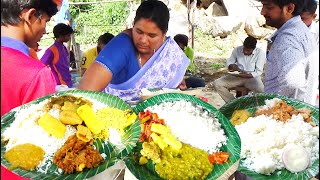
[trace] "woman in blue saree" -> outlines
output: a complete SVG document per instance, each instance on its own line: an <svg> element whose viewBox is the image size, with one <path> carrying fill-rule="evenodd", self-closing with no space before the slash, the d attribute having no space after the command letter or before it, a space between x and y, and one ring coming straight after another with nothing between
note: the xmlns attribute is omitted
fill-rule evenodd
<svg viewBox="0 0 320 180"><path fill-rule="evenodd" d="M166 33L168 29L169 15L169 11L167 7L163 2L155 0L149 0L141 3L136 13L133 28L124 31L112 39L99 54L93 64L88 68L79 84L78 88L86 90L101 91L115 95L126 101L133 100L138 97L142 88L177 88L183 79L186 69L190 62L184 53L171 37L166 37Z"/></svg>

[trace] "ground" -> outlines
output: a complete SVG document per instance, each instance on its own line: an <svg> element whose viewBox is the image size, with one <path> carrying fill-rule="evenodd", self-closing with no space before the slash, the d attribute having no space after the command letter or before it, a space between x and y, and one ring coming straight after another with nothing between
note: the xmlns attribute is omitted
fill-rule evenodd
<svg viewBox="0 0 320 180"><path fill-rule="evenodd" d="M198 95L201 96L202 96L208 99L208 103L215 107L217 109L221 108L225 103L225 102L216 91L211 88L203 88L202 92Z"/></svg>

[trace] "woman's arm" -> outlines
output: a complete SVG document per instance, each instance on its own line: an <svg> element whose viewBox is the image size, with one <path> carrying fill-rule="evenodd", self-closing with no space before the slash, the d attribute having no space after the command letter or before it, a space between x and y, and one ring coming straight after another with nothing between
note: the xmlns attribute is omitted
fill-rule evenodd
<svg viewBox="0 0 320 180"><path fill-rule="evenodd" d="M101 64L96 62L93 62L86 71L83 76L79 83L78 88L78 89L85 90L98 91L100 92L101 91L111 82L112 78L112 73L108 70Z"/></svg>

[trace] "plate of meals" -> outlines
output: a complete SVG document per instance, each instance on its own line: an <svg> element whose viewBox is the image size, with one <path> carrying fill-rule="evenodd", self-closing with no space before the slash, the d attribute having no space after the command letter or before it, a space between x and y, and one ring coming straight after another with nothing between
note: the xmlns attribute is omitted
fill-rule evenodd
<svg viewBox="0 0 320 180"><path fill-rule="evenodd" d="M129 105L119 98L105 93L79 90L72 90L60 92L43 97L16 108L1 117L1 165L18 175L26 178L35 179L83 179L91 177L103 171L117 162L130 153L140 137L141 128L137 116L132 110Z"/></svg>
<svg viewBox="0 0 320 180"><path fill-rule="evenodd" d="M241 139L241 159L238 170L242 173L254 179L277 179L281 180L292 179L310 179L319 173L319 109L301 101L274 94L260 93L246 96L244 96L228 102L218 110L225 115L235 127Z"/></svg>
<svg viewBox="0 0 320 180"><path fill-rule="evenodd" d="M238 71L230 71L227 73L235 76L239 76L240 74L240 72Z"/></svg>
<svg viewBox="0 0 320 180"><path fill-rule="evenodd" d="M192 95L177 93L168 93L154 96L138 104L132 109L138 116L141 126L141 134L138 143L129 156L124 159L126 166L135 177L142 180L149 179L226 179L235 172L238 166L240 152L241 150L240 139L234 128L231 124L216 108Z"/></svg>

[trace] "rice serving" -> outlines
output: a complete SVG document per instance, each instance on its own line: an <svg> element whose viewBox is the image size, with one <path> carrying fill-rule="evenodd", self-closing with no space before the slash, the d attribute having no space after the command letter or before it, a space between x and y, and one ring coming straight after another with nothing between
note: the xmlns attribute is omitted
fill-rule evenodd
<svg viewBox="0 0 320 180"><path fill-rule="evenodd" d="M147 108L150 111L158 114L160 119L164 119L166 126L168 126L174 136L180 141L184 143L188 144L192 146L206 151L209 153L218 152L221 146L226 144L227 138L218 120L211 114L200 106L184 100L179 101L169 102L164 102L160 104Z"/></svg>
<svg viewBox="0 0 320 180"><path fill-rule="evenodd" d="M52 163L52 159L56 151L63 146L66 141L68 137L76 133L76 128L70 125L66 125L66 132L62 138L57 138L51 135L38 125L37 120L46 113L44 110L44 106L51 100L47 99L37 104L33 104L23 109L19 109L15 115L15 119L7 129L3 133L3 140L8 142L5 146L7 152L9 150L13 147L20 144L30 143L40 147L45 151L44 160L37 166L36 171L46 173L48 169ZM88 100L93 103L93 107L94 111L107 106L105 104L96 101L86 97L84 98ZM60 110L53 107L48 113L59 120Z"/></svg>
<svg viewBox="0 0 320 180"><path fill-rule="evenodd" d="M284 165L282 159L282 152L288 147L294 145L299 145L305 148L310 158L310 165L318 159L319 159L319 126L314 127L309 123L305 122L302 116L299 114L297 115L293 115L292 118L285 123L264 115L262 115L255 117L250 117L245 123L235 126L236 129L241 139L241 153L242 165L255 172L266 175L270 175L276 170L280 170L284 168ZM266 106L262 107L265 108L272 106L277 99L273 99L268 101Z"/></svg>

